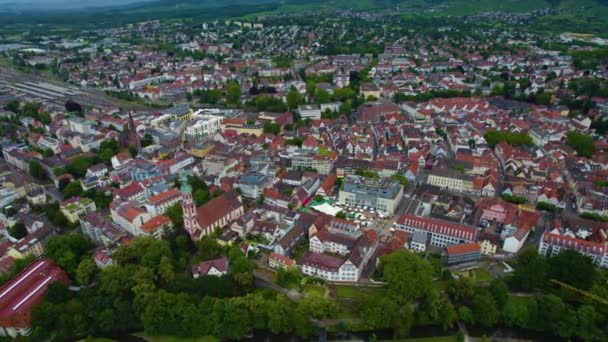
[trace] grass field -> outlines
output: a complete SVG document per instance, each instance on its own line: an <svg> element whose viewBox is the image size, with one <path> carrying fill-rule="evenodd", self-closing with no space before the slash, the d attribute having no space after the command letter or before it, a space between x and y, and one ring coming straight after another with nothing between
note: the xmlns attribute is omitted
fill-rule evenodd
<svg viewBox="0 0 608 342"><path fill-rule="evenodd" d="M493 278L489 272L484 269L479 268L473 270L474 277L476 281L489 281L493 280Z"/></svg>
<svg viewBox="0 0 608 342"><path fill-rule="evenodd" d="M323 296L325 292L325 287L318 285L306 285L303 290L303 291L305 294L310 295Z"/></svg>
<svg viewBox="0 0 608 342"><path fill-rule="evenodd" d="M362 294L376 294L381 293L385 291L385 289L381 288L360 287L352 286L346 286L338 285L335 287L336 291L336 296L340 298L356 298Z"/></svg>
<svg viewBox="0 0 608 342"><path fill-rule="evenodd" d="M484 282L493 280L492 276L489 272L484 269L478 268L475 269L466 271L458 272L453 272L455 273L462 277L469 278L470 278L477 282Z"/></svg>

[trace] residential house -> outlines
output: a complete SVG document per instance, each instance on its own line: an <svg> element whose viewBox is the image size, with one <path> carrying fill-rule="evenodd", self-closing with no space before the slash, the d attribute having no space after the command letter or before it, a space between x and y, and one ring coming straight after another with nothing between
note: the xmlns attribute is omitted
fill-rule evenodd
<svg viewBox="0 0 608 342"><path fill-rule="evenodd" d="M191 271L194 279L196 279L202 276L213 276L220 277L228 274L229 264L228 258L222 255L222 257L208 261L204 261L192 267Z"/></svg>
<svg viewBox="0 0 608 342"><path fill-rule="evenodd" d="M68 220L69 222L74 223L78 221L80 216L92 211L96 211L96 206L94 201L88 198L84 197L73 197L73 198L63 201L60 206L60 210Z"/></svg>

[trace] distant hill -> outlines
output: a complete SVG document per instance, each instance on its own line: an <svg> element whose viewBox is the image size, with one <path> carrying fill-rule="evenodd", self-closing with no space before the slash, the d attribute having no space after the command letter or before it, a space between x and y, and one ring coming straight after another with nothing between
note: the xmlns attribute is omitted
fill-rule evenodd
<svg viewBox="0 0 608 342"><path fill-rule="evenodd" d="M462 16L491 11L514 12L527 12L549 8L559 10L559 15L543 17L539 20L540 28L549 31L582 31L604 34L608 34L608 0L79 0L0 0L0 21L17 24L41 23L67 25L117 24L156 19L188 18L199 19L228 18L251 16L258 14L311 12L331 12L337 9L378 10L395 10L431 16ZM87 7L87 11L77 10Z"/></svg>
<svg viewBox="0 0 608 342"><path fill-rule="evenodd" d="M69 0L0 0L0 12L13 11L44 10L67 10L89 8L107 8L144 3L145 2L155 2L158 0L87 0L83 1Z"/></svg>

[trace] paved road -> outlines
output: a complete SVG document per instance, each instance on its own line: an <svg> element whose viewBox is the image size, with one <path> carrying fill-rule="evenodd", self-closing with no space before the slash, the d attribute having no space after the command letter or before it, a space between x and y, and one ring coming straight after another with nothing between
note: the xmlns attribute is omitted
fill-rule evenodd
<svg viewBox="0 0 608 342"><path fill-rule="evenodd" d="M258 287L267 289L285 294L289 299L296 302L304 298L303 294L295 290L289 290L272 283L267 280L260 274L256 270L253 274L254 278L254 285Z"/></svg>
<svg viewBox="0 0 608 342"><path fill-rule="evenodd" d="M56 201L60 203L63 202L64 198L63 199L63 194L57 190L53 184L49 185L47 185L43 187L44 190L46 194L50 196Z"/></svg>

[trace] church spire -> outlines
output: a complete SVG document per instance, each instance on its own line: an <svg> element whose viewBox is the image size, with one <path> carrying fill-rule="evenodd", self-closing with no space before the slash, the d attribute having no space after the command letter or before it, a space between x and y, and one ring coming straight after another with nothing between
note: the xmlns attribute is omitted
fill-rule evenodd
<svg viewBox="0 0 608 342"><path fill-rule="evenodd" d="M134 120L132 116L132 112L130 111L129 110L128 137L128 144L131 146L135 147L138 152L141 150L141 144L138 137L137 136L136 128Z"/></svg>
<svg viewBox="0 0 608 342"><path fill-rule="evenodd" d="M182 170L180 173L180 190L182 194L182 206L184 227L189 234L193 239L199 227L197 219L197 207L193 201L192 192L192 188L188 181L186 173Z"/></svg>

